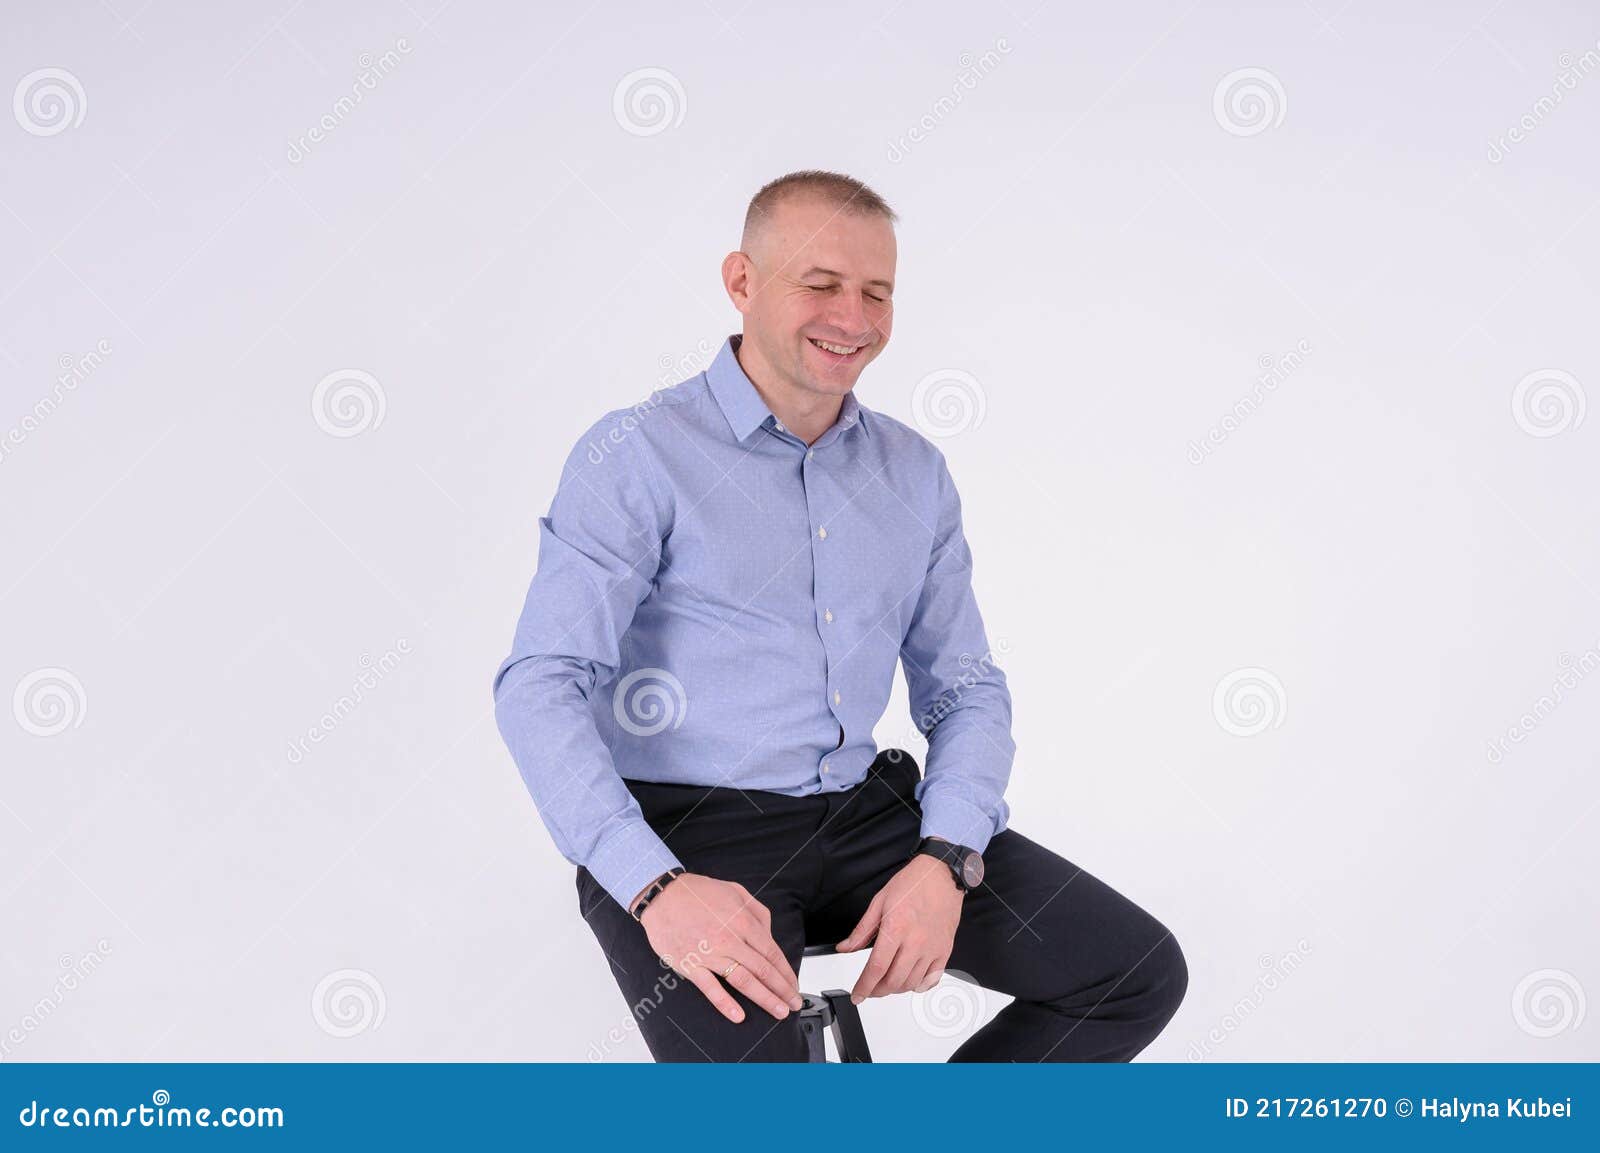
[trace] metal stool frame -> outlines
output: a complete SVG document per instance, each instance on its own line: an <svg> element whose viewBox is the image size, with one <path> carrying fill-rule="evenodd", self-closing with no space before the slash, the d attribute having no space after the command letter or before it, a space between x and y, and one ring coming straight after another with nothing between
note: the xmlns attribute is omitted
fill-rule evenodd
<svg viewBox="0 0 1600 1153"><path fill-rule="evenodd" d="M849 990L829 989L819 994L802 993L803 1006L799 1013L802 1032L807 1042L810 1063L827 1063L824 1029L831 1031L840 1063L871 1063L872 1059L857 1006L851 1002ZM805 946L803 957L836 955L833 945Z"/></svg>

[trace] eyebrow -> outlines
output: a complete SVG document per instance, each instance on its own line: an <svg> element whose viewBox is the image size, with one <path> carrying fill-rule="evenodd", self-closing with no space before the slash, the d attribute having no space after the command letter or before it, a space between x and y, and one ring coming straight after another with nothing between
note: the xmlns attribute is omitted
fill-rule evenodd
<svg viewBox="0 0 1600 1153"><path fill-rule="evenodd" d="M802 278L818 274L829 275L843 280L845 275L834 270L818 266L814 266L800 274ZM891 281L880 279L872 279L866 283L881 285L892 291L894 286Z"/></svg>

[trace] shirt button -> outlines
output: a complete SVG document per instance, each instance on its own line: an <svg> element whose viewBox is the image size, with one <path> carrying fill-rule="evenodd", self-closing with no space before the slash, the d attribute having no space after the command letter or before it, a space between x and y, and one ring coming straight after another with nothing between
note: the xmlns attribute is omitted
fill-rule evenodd
<svg viewBox="0 0 1600 1153"><path fill-rule="evenodd" d="M785 427L780 420L775 419L774 422L775 428L779 431L786 431Z"/></svg>
<svg viewBox="0 0 1600 1153"><path fill-rule="evenodd" d="M831 614L831 609L825 611L825 620L830 623L834 620L832 612Z"/></svg>
<svg viewBox="0 0 1600 1153"><path fill-rule="evenodd" d="M835 689L834 696L834 701L835 705L839 704L841 700L841 695L839 691Z"/></svg>
<svg viewBox="0 0 1600 1153"><path fill-rule="evenodd" d="M808 461L814 458L814 450L808 450L806 457Z"/></svg>
<svg viewBox="0 0 1600 1153"><path fill-rule="evenodd" d="M825 773L830 771L830 766L828 762L824 762L822 766L822 771Z"/></svg>
<svg viewBox="0 0 1600 1153"><path fill-rule="evenodd" d="M820 527L818 531L818 536L822 539L826 539L827 535L827 531L825 527Z"/></svg>

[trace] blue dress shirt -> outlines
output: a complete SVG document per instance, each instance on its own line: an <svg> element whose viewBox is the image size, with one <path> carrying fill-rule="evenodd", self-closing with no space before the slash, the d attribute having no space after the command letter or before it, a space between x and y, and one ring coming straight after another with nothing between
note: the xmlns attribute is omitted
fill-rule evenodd
<svg viewBox="0 0 1600 1153"><path fill-rule="evenodd" d="M622 778L810 795L860 784L878 752L872 733L889 699L897 660L904 663L913 718L930 743L918 789L923 831L981 851L1009 817L1003 796L1014 756L1009 689L991 653L971 585L971 555L963 533L959 497L941 451L913 428L844 397L837 422L810 446L778 422L738 363L738 334L727 339L707 371L596 420L572 448L547 516L540 518L539 559L508 655L492 682L498 726L557 848L624 906L658 874L680 863L646 821Z"/></svg>

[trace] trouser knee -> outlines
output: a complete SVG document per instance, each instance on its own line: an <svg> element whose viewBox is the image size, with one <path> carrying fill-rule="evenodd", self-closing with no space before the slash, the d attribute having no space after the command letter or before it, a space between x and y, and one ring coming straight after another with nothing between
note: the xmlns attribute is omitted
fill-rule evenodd
<svg viewBox="0 0 1600 1153"><path fill-rule="evenodd" d="M1137 982L1138 998L1152 1036L1160 1032L1176 1013L1185 995L1188 984L1188 970L1185 957L1175 937L1169 931L1138 965L1130 980Z"/></svg>

